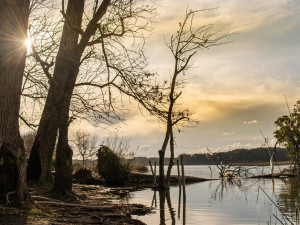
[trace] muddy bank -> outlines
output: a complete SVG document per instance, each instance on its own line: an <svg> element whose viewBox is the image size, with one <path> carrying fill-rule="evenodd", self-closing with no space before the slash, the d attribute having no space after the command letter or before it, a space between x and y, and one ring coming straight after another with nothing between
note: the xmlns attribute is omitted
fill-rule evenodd
<svg viewBox="0 0 300 225"><path fill-rule="evenodd" d="M0 203L0 224L6 225L11 224L32 224L36 225L45 224L53 224L57 225L70 224L135 224L145 224L138 220L137 220L135 215L142 215L150 212L151 210L143 205L139 204L128 204L120 202L120 195L116 192L113 194L109 192L101 186L89 185L74 184L73 189L76 198L71 198L67 200L63 201L55 199L50 192L50 187L31 187L30 190L34 204L30 204L26 207L19 209L8 207Z"/></svg>
<svg viewBox="0 0 300 225"><path fill-rule="evenodd" d="M133 172L132 171L129 177L128 184L129 186L138 187L152 187L153 185L153 176L152 174L148 174ZM207 179L198 177L190 176L185 176L185 183L188 184L206 181L213 180L211 179ZM170 180L171 185L178 185L178 176L176 175L171 175ZM159 175L156 175L156 179L158 183L159 177Z"/></svg>

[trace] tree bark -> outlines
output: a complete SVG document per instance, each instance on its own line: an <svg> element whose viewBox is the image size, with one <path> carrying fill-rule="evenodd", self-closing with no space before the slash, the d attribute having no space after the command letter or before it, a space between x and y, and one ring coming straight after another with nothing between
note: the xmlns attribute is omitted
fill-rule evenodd
<svg viewBox="0 0 300 225"><path fill-rule="evenodd" d="M20 135L18 119L20 106L20 101L22 80L25 66L26 52L26 48L25 44L28 22L30 0L1 0L0 5L0 29L1 33L0 40L0 123L0 199L9 201L18 202L29 200L30 196L27 188L26 175L26 161L24 143Z"/></svg>

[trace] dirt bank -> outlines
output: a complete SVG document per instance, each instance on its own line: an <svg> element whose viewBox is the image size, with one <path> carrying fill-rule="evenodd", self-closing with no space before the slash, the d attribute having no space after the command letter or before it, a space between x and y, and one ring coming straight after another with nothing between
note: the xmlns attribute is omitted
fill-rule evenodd
<svg viewBox="0 0 300 225"><path fill-rule="evenodd" d="M123 203L120 199L120 195L125 192L120 191L118 192L114 191L113 194L108 192L101 186L74 184L72 188L77 198L71 198L66 201L56 200L50 192L50 187L31 187L30 190L34 204L30 204L27 208L18 209L4 206L3 204L0 204L0 225L31 224L37 225L46 224L60 225L67 224L138 224L145 224L135 218L139 215L149 213L151 209L139 204L129 204Z"/></svg>

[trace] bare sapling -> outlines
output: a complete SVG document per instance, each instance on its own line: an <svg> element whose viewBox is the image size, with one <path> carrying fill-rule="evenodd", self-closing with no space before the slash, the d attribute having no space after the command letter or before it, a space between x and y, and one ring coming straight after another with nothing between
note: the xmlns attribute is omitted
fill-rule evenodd
<svg viewBox="0 0 300 225"><path fill-rule="evenodd" d="M223 44L228 43L231 36L231 34L222 34L219 32L214 30L214 26L210 24L198 26L193 23L196 15L206 10L199 10L199 11L187 9L184 19L179 24L177 32L170 37L166 44L173 57L174 65L173 71L169 81L168 80L164 80L165 88L159 89L155 98L148 104L142 104L150 113L158 118L165 126L165 136L160 150L158 151L159 155L159 189L168 189L170 185L170 178L171 170L174 164L174 157L175 153L174 147L175 145L174 130L178 129L192 121L191 118L192 112L187 108L182 108L179 103L179 100L183 93L184 89L190 80L187 76L187 72L192 66L194 57L198 51ZM168 143L170 146L170 159L166 177L164 170L164 160Z"/></svg>

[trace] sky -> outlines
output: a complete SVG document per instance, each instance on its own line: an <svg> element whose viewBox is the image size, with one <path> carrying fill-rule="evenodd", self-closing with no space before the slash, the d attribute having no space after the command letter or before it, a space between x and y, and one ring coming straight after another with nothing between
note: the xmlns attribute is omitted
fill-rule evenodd
<svg viewBox="0 0 300 225"><path fill-rule="evenodd" d="M208 148L213 151L226 151L238 148L249 148L262 146L264 142L259 128L268 139L271 145L274 141L273 133L275 129L274 122L280 116L288 113L285 96L291 109L299 98L300 88L300 1L288 0L267 1L253 0L208 0L188 0L184 1L162 0L158 12L159 16L152 35L146 43L146 53L150 59L150 64L163 76L168 78L172 72L173 64L173 59L166 46L164 40L169 38L171 34L175 33L179 22L184 18L187 6L193 10L212 8L216 9L199 13L195 18L195 24L203 24L212 23L222 31L235 33L231 43L198 52L194 59L193 69L188 71L188 76L194 77L183 91L182 103L190 108L194 113L193 117L200 122L181 129L181 133L175 132L176 150L176 155L183 153L203 153ZM113 129L118 129L121 135L129 139L132 147L139 146L137 156L157 156L163 142L165 127L154 118L141 114L134 104L130 105L131 113L127 118L126 124L120 123L115 125Z"/></svg>
<svg viewBox="0 0 300 225"><path fill-rule="evenodd" d="M177 31L179 22L183 19L187 8L195 10L208 9L214 9L198 13L194 20L196 25L204 25L212 22L217 29L225 33L234 33L231 43L200 51L194 57L193 68L188 71L187 76L193 78L183 91L180 103L194 112L193 119L200 122L180 129L181 133L175 131L175 154L188 153L204 153L208 147L212 151L226 151L238 148L250 148L263 146L264 140L259 130L268 138L271 145L274 141L273 133L275 129L274 122L280 116L288 113L285 96L291 109L299 98L300 88L300 1L290 0L195 0L159 0L158 15L151 37L146 41L145 50L148 57L150 67L159 73L161 77L168 79L172 73L174 61L164 41ZM103 139L110 133L118 132L119 136L128 139L132 149L140 149L136 152L136 156L158 156L158 151L161 147L165 132L165 126L146 113L141 114L136 104L133 102L127 106L130 110L125 122L120 122L104 129L102 126L96 128L85 125L87 129Z"/></svg>

